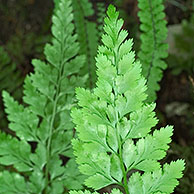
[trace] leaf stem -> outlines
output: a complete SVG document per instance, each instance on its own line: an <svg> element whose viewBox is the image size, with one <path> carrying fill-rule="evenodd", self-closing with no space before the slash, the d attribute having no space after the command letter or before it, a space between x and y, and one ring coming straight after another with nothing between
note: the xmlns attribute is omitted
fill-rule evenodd
<svg viewBox="0 0 194 194"><path fill-rule="evenodd" d="M49 183L49 166L51 155L51 144L53 132L54 127L54 123L57 112L57 104L59 99L60 91L61 78L63 74L64 69L63 65L64 66L64 47L65 40L64 37L64 33L65 32L61 33L61 57L60 66L58 70L58 74L56 86L56 92L54 98L54 103L53 107L52 116L50 121L49 134L47 148L47 152L46 161L47 159L45 170L45 187L44 194L47 194L47 191Z"/></svg>
<svg viewBox="0 0 194 194"><path fill-rule="evenodd" d="M150 64L147 75L146 76L146 81L147 79L146 83L147 83L149 79L151 74L151 70L153 66L153 62L155 57L155 53L157 49L157 45L156 44L157 40L156 35L155 23L153 13L152 4L151 0L148 0L149 6L151 17L152 23L153 39L154 49L152 53L152 57L150 63Z"/></svg>
<svg viewBox="0 0 194 194"><path fill-rule="evenodd" d="M129 194L128 186L127 177L127 170L126 172L122 156L122 146L120 137L118 132L118 128L116 124L116 131L117 139L119 147L119 152L118 156L120 161L120 166L122 171L123 177L123 183L122 185L124 189L126 194Z"/></svg>
<svg viewBox="0 0 194 194"><path fill-rule="evenodd" d="M120 166L122 171L123 177L123 183L121 183L121 184L124 189L126 194L129 194L127 178L127 170L126 172L125 168L122 155L122 145L121 138L119 134L118 123L120 119L117 117L119 117L118 115L118 111L117 114L115 127L116 131L117 141L119 146L118 155L120 162ZM117 48L116 54L114 51L114 61L117 72L117 76L118 74L118 59L119 53L118 55L119 51L118 53L119 48ZM115 82L114 80L113 86L115 95L114 100L114 105L116 108L116 100L118 97L118 93Z"/></svg>

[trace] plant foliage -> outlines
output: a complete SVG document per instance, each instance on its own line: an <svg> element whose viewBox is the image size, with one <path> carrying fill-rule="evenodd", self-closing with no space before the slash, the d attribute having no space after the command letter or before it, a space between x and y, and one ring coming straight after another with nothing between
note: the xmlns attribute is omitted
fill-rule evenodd
<svg viewBox="0 0 194 194"><path fill-rule="evenodd" d="M102 37L103 31L104 19L106 15L106 11L105 4L102 2L98 2L97 5L97 22L98 26L97 24L98 34L97 32L98 38L98 40L101 44L100 39L101 41L101 35Z"/></svg>
<svg viewBox="0 0 194 194"><path fill-rule="evenodd" d="M119 15L114 6L109 6L105 20L104 31L102 38L103 45L98 48L98 54L96 58L97 74L98 78L96 86L93 92L82 88L77 88L76 91L79 107L72 110L72 115L73 121L76 125L76 130L78 133L78 138L72 141L75 156L81 172L88 176L85 181L85 185L90 188L97 190L112 184L116 184L127 194L169 194L173 192L174 188L178 183L177 179L182 177L182 172L184 168L184 161L180 160L166 164L162 168L159 161L165 157L172 136L173 128L169 126L156 130L150 133L152 128L158 123L154 112L155 104L144 104L147 96L145 92L147 88L145 84L146 80L141 73L141 66L140 62L135 60L135 54L132 50L133 41L131 39L127 40L128 32L122 29L123 24L123 20L118 18Z"/></svg>
<svg viewBox="0 0 194 194"><path fill-rule="evenodd" d="M11 62L11 59L8 54L4 49L3 47L0 47L0 72L1 70L0 79L0 91L4 90L5 89L11 93L12 93L15 98L20 99L21 95L21 91L20 87L23 80L23 78L20 71L17 69L16 64ZM6 129L7 125L4 112L1 111L0 116L1 122L0 126L2 129ZM2 106L2 101L1 103L1 108Z"/></svg>
<svg viewBox="0 0 194 194"><path fill-rule="evenodd" d="M78 40L80 44L80 48L79 53L81 54L85 54L86 56L86 62L83 68L82 67L81 75L83 75L87 73L89 77L87 86L91 88L93 88L96 78L95 71L96 73L95 66L95 62L94 58L97 52L97 46L98 42L97 29L96 23L89 20L89 19L94 13L93 6L92 8L92 3L88 0L72 0L73 9L75 26L76 28L76 32L78 36Z"/></svg>
<svg viewBox="0 0 194 194"><path fill-rule="evenodd" d="M10 121L9 128L15 133L14 137L0 132L0 164L7 166L13 166L15 172L6 171L0 172L0 193L11 194L19 193L54 194L60 194L70 189L81 189L83 176L79 172L73 159L70 142L73 135L73 124L70 118L70 110L74 103L74 88L77 86L83 86L86 79L78 76L79 71L85 61L85 56L78 55L79 49L79 45L76 40L77 36L73 34L74 30L72 8L70 0L61 0L56 10L52 19L53 23L52 28L52 43L45 46L45 55L48 62L44 62L36 59L32 61L35 71L25 78L23 102L24 101L25 105L21 105L11 97L9 93L4 91L3 96L6 109L5 110L8 115L8 120ZM67 163L64 168L63 163Z"/></svg>
<svg viewBox="0 0 194 194"><path fill-rule="evenodd" d="M163 70L166 69L167 65L164 60L168 55L167 51L168 47L167 43L164 43L167 37L167 32L166 21L164 20L165 16L164 9L163 0L138 0L138 6L140 10L138 13L141 22L140 29L142 33L140 37L141 41L141 49L138 55L142 64L143 74L147 81L148 90L147 91L148 97L146 102L152 102L156 100L156 93L160 88L158 83L161 79L163 75Z"/></svg>
<svg viewBox="0 0 194 194"><path fill-rule="evenodd" d="M102 33L103 23L103 19L105 16L105 3L102 2L96 3L96 13L95 12L93 8L93 4L88 0L72 0L73 12L74 16L75 28L76 33L78 36L78 41L80 45L80 47L79 54L83 54L86 56L86 60L84 65L81 69L80 71L80 75L84 75L86 74L88 75L88 79L86 85L91 89L93 88L96 80L95 55L96 57L97 51L97 46L100 41L100 38ZM56 7L58 6L59 2L59 0L54 0ZM97 20L95 22L93 18L94 18L95 13L97 16Z"/></svg>

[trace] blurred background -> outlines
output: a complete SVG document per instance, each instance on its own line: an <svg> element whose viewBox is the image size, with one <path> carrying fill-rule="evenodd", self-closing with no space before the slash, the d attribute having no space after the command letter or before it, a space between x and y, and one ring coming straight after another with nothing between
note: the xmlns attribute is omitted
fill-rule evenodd
<svg viewBox="0 0 194 194"><path fill-rule="evenodd" d="M174 131L173 142L169 150L166 158L163 162L167 162L174 159L183 158L186 160L187 166L184 177L174 193L177 194L194 194L194 104L194 0L164 0L166 16L169 33L167 41L169 44L169 55L166 60L168 67L165 71L162 81L160 82L161 88L158 94L156 113L160 121L157 127L169 125L174 125ZM45 43L49 42L51 38L50 32L51 18L53 12L54 4L52 0L0 0L0 91L5 89L11 93L18 101L22 102L22 84L25 77L28 73L33 72L31 61L34 58L44 59L43 51ZM138 52L140 44L139 20L137 16L138 9L137 4L137 0L119 0L109 1L91 0L95 10L95 5L99 2L104 2L106 8L110 2L115 4L119 10L122 18L125 20L124 28L128 30L131 38L135 41L134 49ZM0 100L0 128L5 131L9 131L8 123L3 110L4 110L2 100ZM89 19L96 21L96 14Z"/></svg>

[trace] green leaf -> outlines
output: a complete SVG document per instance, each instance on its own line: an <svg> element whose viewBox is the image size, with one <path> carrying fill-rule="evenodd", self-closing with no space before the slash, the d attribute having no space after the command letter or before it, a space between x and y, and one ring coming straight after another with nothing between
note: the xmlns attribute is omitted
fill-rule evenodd
<svg viewBox="0 0 194 194"><path fill-rule="evenodd" d="M29 145L29 144L24 141L18 141L17 139L3 133L0 133L0 163L7 166L12 165L19 171L22 172L32 171L33 167L33 165L30 160L29 158L31 153L31 149Z"/></svg>
<svg viewBox="0 0 194 194"><path fill-rule="evenodd" d="M155 117L155 112L152 111L155 109L155 104L151 104L151 105L142 106L142 108L137 110L130 114L130 120L131 122L126 126L130 128L130 131L128 135L127 134L127 138L134 138L143 137L147 135L150 131L152 127L153 127L157 124L158 120Z"/></svg>
<svg viewBox="0 0 194 194"><path fill-rule="evenodd" d="M94 175L89 177L90 178L86 179L85 184L89 187L94 189L97 190L99 189L107 186L114 183L113 180L109 179L102 175L97 173L97 174Z"/></svg>
<svg viewBox="0 0 194 194"><path fill-rule="evenodd" d="M121 182L123 175L121 167L119 158L114 154L113 154L111 158L111 176L117 180L117 181Z"/></svg>
<svg viewBox="0 0 194 194"><path fill-rule="evenodd" d="M74 189L79 190L77 189L81 189L83 188L83 184L82 184L84 181L86 177L85 175L80 174L79 169L78 171L77 165L75 161L75 158L71 159L67 162L67 163L65 167L65 169L63 173L64 183L65 187L69 190Z"/></svg>
<svg viewBox="0 0 194 194"><path fill-rule="evenodd" d="M21 193L25 194L29 194L30 190L28 187L28 186L25 181L24 177L16 173L11 173L7 171L4 171L0 172L0 193L5 194L13 194L13 193L17 194Z"/></svg>
<svg viewBox="0 0 194 194"><path fill-rule="evenodd" d="M134 194L139 193L137 194L150 193L148 194L162 193L169 194L173 192L175 187L179 184L177 179L179 179L183 176L182 171L184 170L184 166L185 164L183 160L177 160L176 162L172 162L169 164L165 164L163 168L155 171L151 173L145 173L141 176L139 173L135 173L130 177L129 184L129 188L131 188L131 194ZM142 189L140 188L144 188L144 190Z"/></svg>
<svg viewBox="0 0 194 194"><path fill-rule="evenodd" d="M160 166L157 160L159 160L165 157L166 153L167 150L169 146L168 145L171 141L170 136L171 138L173 129L170 125L165 128L161 128L161 130L155 130L153 134L153 136L149 135L137 141L136 145L135 147L134 143L129 140L125 142L124 147L123 158L127 169L139 169L143 171L153 171L159 168ZM127 155L127 151L128 152L132 151L132 155Z"/></svg>

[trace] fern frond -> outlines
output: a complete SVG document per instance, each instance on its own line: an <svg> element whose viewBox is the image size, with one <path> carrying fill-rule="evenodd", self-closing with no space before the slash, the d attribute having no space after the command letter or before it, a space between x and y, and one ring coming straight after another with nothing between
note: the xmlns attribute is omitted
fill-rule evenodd
<svg viewBox="0 0 194 194"><path fill-rule="evenodd" d="M78 133L78 138L72 141L74 152L80 171L89 177L85 181L85 185L96 190L115 183L124 189L126 194L131 194L131 189L128 185L128 175L133 173L134 171L139 170L145 175L154 172L161 171L159 160L164 157L171 141L173 128L170 126L156 130L150 135L151 128L157 124L157 120L154 112L155 104L148 105L144 103L147 96L145 93L146 89L146 81L141 72L141 64L135 60L135 54L132 50L133 40L126 40L128 33L122 29L123 24L123 20L118 18L119 15L114 6L109 6L105 20L104 31L102 38L103 45L98 48L98 54L96 58L97 73L98 77L97 83L97 87L92 91L81 88L77 88L76 92L78 101L79 108L74 108L71 114ZM177 174L181 174L184 166L178 165L174 169ZM172 177L176 179L181 177L171 174L167 175L170 181ZM161 180L165 182L156 185L166 184L165 179ZM138 184L134 193L138 193Z"/></svg>
<svg viewBox="0 0 194 194"><path fill-rule="evenodd" d="M76 28L76 32L78 36L78 40L80 44L80 48L79 53L82 54L86 55L86 62L84 66L84 68L82 68L81 75L89 74L89 78L87 86L91 88L93 88L96 79L95 68L95 61L94 57L96 56L97 50L98 40L96 23L93 22L89 20L89 16L90 18L94 13L94 11L92 7L92 3L88 0L72 0L73 9L75 26Z"/></svg>
<svg viewBox="0 0 194 194"><path fill-rule="evenodd" d="M101 2L99 2L96 4L97 8L97 22L98 38L99 42L101 39L101 37L103 33L104 19L106 16L106 9L105 5L106 7L105 3Z"/></svg>
<svg viewBox="0 0 194 194"><path fill-rule="evenodd" d="M21 97L22 92L21 91L20 87L23 81L23 78L20 71L17 69L16 64L11 62L11 58L8 55L4 48L0 46L0 72L1 70L0 77L0 91L4 90L5 89L11 93L12 93L13 96L19 100ZM5 129L7 126L5 115L2 111L0 114L0 118L1 122L0 127L1 129ZM1 103L1 108L2 106L2 101Z"/></svg>
<svg viewBox="0 0 194 194"><path fill-rule="evenodd" d="M148 90L147 91L148 97L147 102L152 102L156 100L156 92L160 89L159 82L162 78L163 74L163 70L166 69L167 65L164 60L168 55L167 51L168 47L167 43L164 43L167 37L167 29L166 25L164 9L163 0L138 0L138 6L140 10L138 14L141 23L140 28L142 32L140 37L141 41L141 49L138 55L142 64L143 74L147 81Z"/></svg>
<svg viewBox="0 0 194 194"><path fill-rule="evenodd" d="M44 62L36 59L32 61L35 71L25 78L24 93L23 99L25 106L21 105L10 96L7 92L3 91L3 97L6 109L5 110L8 115L9 125L10 129L15 132L16 138L12 138L0 133L0 145L1 149L0 154L0 163L4 165L12 165L18 172L22 172L25 177L27 186L29 184L29 193L49 193L58 194L62 193L66 190L74 188L82 188L82 182L83 176L79 174L75 164L70 158L74 157L71 150L71 139L73 136L73 124L70 118L70 110L74 103L74 88L78 86L83 86L86 80L86 76L82 78L78 76L79 71L82 67L85 61L85 56L78 55L79 47L76 35L73 35L74 30L71 0L60 0L60 1L52 19L53 23L52 28L52 43L45 46L45 55L48 62ZM70 167L74 167L74 170L63 166L61 157L65 158L65 160ZM74 176L79 176L79 184L77 179L73 179ZM68 181L67 178L72 180L71 185ZM15 182L18 182L14 178L16 176L12 176Z"/></svg>

